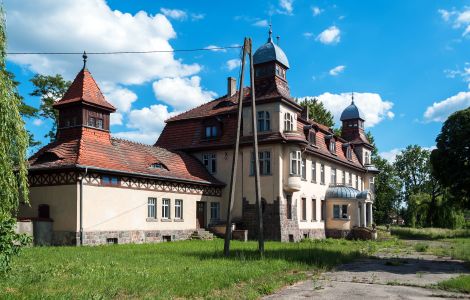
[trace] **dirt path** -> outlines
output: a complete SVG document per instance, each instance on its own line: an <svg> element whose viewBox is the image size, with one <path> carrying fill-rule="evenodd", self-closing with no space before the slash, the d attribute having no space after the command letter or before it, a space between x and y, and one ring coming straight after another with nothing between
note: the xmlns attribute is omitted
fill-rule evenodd
<svg viewBox="0 0 470 300"><path fill-rule="evenodd" d="M469 272L461 261L414 253L397 255L379 254L372 258L360 260L341 266L334 271L321 274L319 278L312 279L287 287L275 294L265 297L265 299L304 299L308 298L321 299L345 299L349 300L360 299L453 299L457 298L470 299L470 295L443 291L430 287L438 282Z"/></svg>

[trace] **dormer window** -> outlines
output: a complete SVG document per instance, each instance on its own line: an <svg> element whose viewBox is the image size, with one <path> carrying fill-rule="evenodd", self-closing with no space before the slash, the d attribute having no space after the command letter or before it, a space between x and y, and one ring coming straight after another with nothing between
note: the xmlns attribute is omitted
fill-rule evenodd
<svg viewBox="0 0 470 300"><path fill-rule="evenodd" d="M293 131L293 117L291 113L286 112L285 114L284 112L284 131Z"/></svg>
<svg viewBox="0 0 470 300"><path fill-rule="evenodd" d="M352 150L350 146L349 145L346 149L346 156L348 160L352 160Z"/></svg>
<svg viewBox="0 0 470 300"><path fill-rule="evenodd" d="M153 169L167 169L165 165L159 162L155 163L154 163L150 165L150 168Z"/></svg>
<svg viewBox="0 0 470 300"><path fill-rule="evenodd" d="M336 154L336 143L334 139L332 137L329 142L329 150L332 154Z"/></svg>
<svg viewBox="0 0 470 300"><path fill-rule="evenodd" d="M367 164L370 164L370 153L369 151L365 151L364 157L365 155L365 162L363 163Z"/></svg>
<svg viewBox="0 0 470 300"><path fill-rule="evenodd" d="M269 112L265 111L260 111L256 114L258 114L258 131L261 132L269 131L271 130L270 125L270 116Z"/></svg>
<svg viewBox="0 0 470 300"><path fill-rule="evenodd" d="M314 130L310 130L309 132L308 139L310 143L310 144L315 145L316 145L316 132Z"/></svg>
<svg viewBox="0 0 470 300"><path fill-rule="evenodd" d="M205 137L209 139L209 138L213 138L217 137L217 131L218 133L217 126L206 126L205 129Z"/></svg>

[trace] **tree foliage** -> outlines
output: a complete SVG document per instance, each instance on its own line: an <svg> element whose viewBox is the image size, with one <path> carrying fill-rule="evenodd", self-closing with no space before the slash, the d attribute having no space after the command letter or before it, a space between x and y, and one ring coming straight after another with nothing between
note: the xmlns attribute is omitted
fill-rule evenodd
<svg viewBox="0 0 470 300"><path fill-rule="evenodd" d="M4 272L8 267L11 255L17 253L16 246L23 244L17 240L17 236L11 228L15 221L14 217L17 211L20 199L26 202L28 201L27 166L26 154L29 139L20 112L21 101L19 97L14 83L6 70L6 39L5 20L2 7L0 5L0 238L0 272Z"/></svg>
<svg viewBox="0 0 470 300"><path fill-rule="evenodd" d="M62 98L65 93L71 84L71 82L64 79L61 75L57 74L53 76L37 74L30 80L34 86L34 90L29 94L32 96L36 96L40 97L41 103L39 109L39 115L44 118L52 120L52 127L50 131L44 136L52 141L55 139L55 135L57 127L58 117L58 111L55 109L53 107L54 102Z"/></svg>
<svg viewBox="0 0 470 300"><path fill-rule="evenodd" d="M470 209L470 108L456 112L449 117L445 122L436 140L438 148L432 151L431 158L433 173L443 186L445 186L453 196L454 204L463 208Z"/></svg>
<svg viewBox="0 0 470 300"><path fill-rule="evenodd" d="M333 114L325 108L322 102L321 102L316 98L305 98L304 100L299 103L302 107L308 107L308 112L309 118L314 120L316 122L325 125L329 127L334 127L335 122L334 124Z"/></svg>

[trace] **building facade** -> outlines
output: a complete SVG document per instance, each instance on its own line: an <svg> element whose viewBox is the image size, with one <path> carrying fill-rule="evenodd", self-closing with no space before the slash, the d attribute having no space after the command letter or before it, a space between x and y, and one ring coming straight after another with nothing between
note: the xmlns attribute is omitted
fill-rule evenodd
<svg viewBox="0 0 470 300"><path fill-rule="evenodd" d="M228 208L229 189L226 185L230 182L237 118L238 93L235 79L228 78L226 95L169 119L155 144L150 146L112 138L109 129L109 116L115 109L104 98L88 70L84 68L77 76L69 90L55 106L59 111L59 121L56 141L43 148L30 159L31 206L23 205L20 210L20 218L44 218L52 220L53 244L97 244L109 242L150 242L188 238L194 230L223 224ZM347 236L353 227L368 227L372 226L373 183L377 170L371 163L371 146L364 132L364 116L353 101L342 113L342 134L338 137L331 129L308 118L303 108L291 97L286 76L289 66L287 55L273 42L270 32L269 40L254 53L255 91L262 201L262 213L266 240L297 241L303 238L315 238ZM251 116L250 89L245 87L242 91L243 111L242 131L233 214L233 221L238 229L246 229L250 238L257 237Z"/></svg>

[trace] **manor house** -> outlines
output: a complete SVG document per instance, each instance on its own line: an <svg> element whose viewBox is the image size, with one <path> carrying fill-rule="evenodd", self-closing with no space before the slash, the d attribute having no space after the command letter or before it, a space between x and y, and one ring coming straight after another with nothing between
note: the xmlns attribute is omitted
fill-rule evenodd
<svg viewBox="0 0 470 300"><path fill-rule="evenodd" d="M83 67L62 99L53 104L59 113L56 139L33 155L29 161L30 205L21 205L18 218L51 222L50 241L57 245L154 242L187 239L196 231L223 224L227 213L232 160L236 131L238 95L235 78L228 78L226 95L168 119L164 128L154 145L145 145L112 137L110 130L110 116L116 109L104 97L88 69ZM342 128L341 135L336 135L331 128L311 120L300 105L291 97L287 76L289 62L283 50L273 42L270 31L268 41L254 52L255 90L261 185L264 235L267 240L297 241L303 238L316 238L345 236L355 227L371 227L373 222L374 176L379 172L371 163L371 146L364 132L364 115L353 101L341 114ZM233 216L235 228L247 230L249 238L256 238L256 218L254 180L254 155L252 147L250 88L243 88L243 121Z"/></svg>

